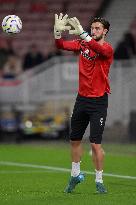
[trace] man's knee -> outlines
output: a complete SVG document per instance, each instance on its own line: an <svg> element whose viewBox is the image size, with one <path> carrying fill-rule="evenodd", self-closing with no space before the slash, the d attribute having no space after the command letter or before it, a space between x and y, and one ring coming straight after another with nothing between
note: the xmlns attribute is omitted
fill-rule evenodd
<svg viewBox="0 0 136 205"><path fill-rule="evenodd" d="M74 147L79 146L81 144L81 140L70 140L71 145Z"/></svg>
<svg viewBox="0 0 136 205"><path fill-rule="evenodd" d="M99 144L91 143L92 152L97 153L98 152L102 152L103 155L104 153L104 151L101 145L102 144Z"/></svg>

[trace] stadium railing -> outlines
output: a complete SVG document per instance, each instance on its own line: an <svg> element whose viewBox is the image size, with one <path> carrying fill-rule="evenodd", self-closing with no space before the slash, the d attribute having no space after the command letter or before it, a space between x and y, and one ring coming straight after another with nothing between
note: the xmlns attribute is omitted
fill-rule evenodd
<svg viewBox="0 0 136 205"><path fill-rule="evenodd" d="M73 103L77 94L78 84L78 72L77 57L67 56L62 57L55 57L40 65L30 70L19 76L16 80L10 81L4 81L2 78L0 81L0 101L1 107L7 104L7 105L26 106L36 106L39 104L50 101L57 101L57 105L61 106L61 101L69 100ZM136 82L135 78L136 74L136 68L135 70L136 60L130 61L116 61L112 66L110 74L111 91L111 95L109 95L109 100L108 119L107 124L110 125L116 121L120 121L124 124L128 124L130 113L134 110L136 110Z"/></svg>

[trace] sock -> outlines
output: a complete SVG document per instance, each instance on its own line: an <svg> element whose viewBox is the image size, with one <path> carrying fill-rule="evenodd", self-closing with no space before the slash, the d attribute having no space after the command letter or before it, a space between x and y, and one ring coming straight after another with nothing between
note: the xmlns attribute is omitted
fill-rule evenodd
<svg viewBox="0 0 136 205"><path fill-rule="evenodd" d="M103 170L100 171L96 170L95 169L96 175L95 183L96 182L98 182L103 183L102 176Z"/></svg>
<svg viewBox="0 0 136 205"><path fill-rule="evenodd" d="M80 171L80 162L75 163L77 162L72 162L72 165L71 176L76 177L79 175Z"/></svg>

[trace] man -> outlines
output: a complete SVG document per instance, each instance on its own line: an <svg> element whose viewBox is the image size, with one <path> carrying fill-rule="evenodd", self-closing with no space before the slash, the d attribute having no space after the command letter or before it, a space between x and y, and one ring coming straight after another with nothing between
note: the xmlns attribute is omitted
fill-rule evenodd
<svg viewBox="0 0 136 205"><path fill-rule="evenodd" d="M96 189L97 193L106 193L107 191L103 183L102 174L103 170L103 166L104 152L101 146L102 136L105 124L107 114L108 100L108 95L110 92L110 88L108 78L109 69L113 59L113 50L110 44L105 41L105 37L109 30L110 25L109 22L102 18L93 18L90 24L91 36L86 32L85 32L80 24L79 20L75 17L69 19L67 13L63 18L63 14L59 15L55 14L55 22L54 31L55 41L58 48L73 51L79 51L79 88L71 120L71 131L70 138L71 146L72 164L71 177L69 182L65 190L66 193L71 193L74 189L76 185L84 180L84 174L80 172L80 163L82 152L81 141L85 131L90 121L90 143L92 151L92 157L95 168L96 174L95 183L96 181ZM65 30L69 30L69 34L79 35L80 39L72 41L66 41L61 38L61 33Z"/></svg>
<svg viewBox="0 0 136 205"><path fill-rule="evenodd" d="M23 69L25 70L23 71L28 70L34 67L35 66L36 66L44 62L45 58L44 56L39 50L36 44L32 44L31 46L30 44L29 50L24 56Z"/></svg>

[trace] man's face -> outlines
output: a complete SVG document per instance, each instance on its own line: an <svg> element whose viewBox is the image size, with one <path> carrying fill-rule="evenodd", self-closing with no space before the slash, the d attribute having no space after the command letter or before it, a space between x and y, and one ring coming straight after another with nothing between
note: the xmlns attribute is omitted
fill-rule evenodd
<svg viewBox="0 0 136 205"><path fill-rule="evenodd" d="M96 23L92 23L91 28L91 35L94 40L98 41L102 39L102 37L103 39L107 31L107 29L104 29L103 24L99 22L94 22Z"/></svg>

